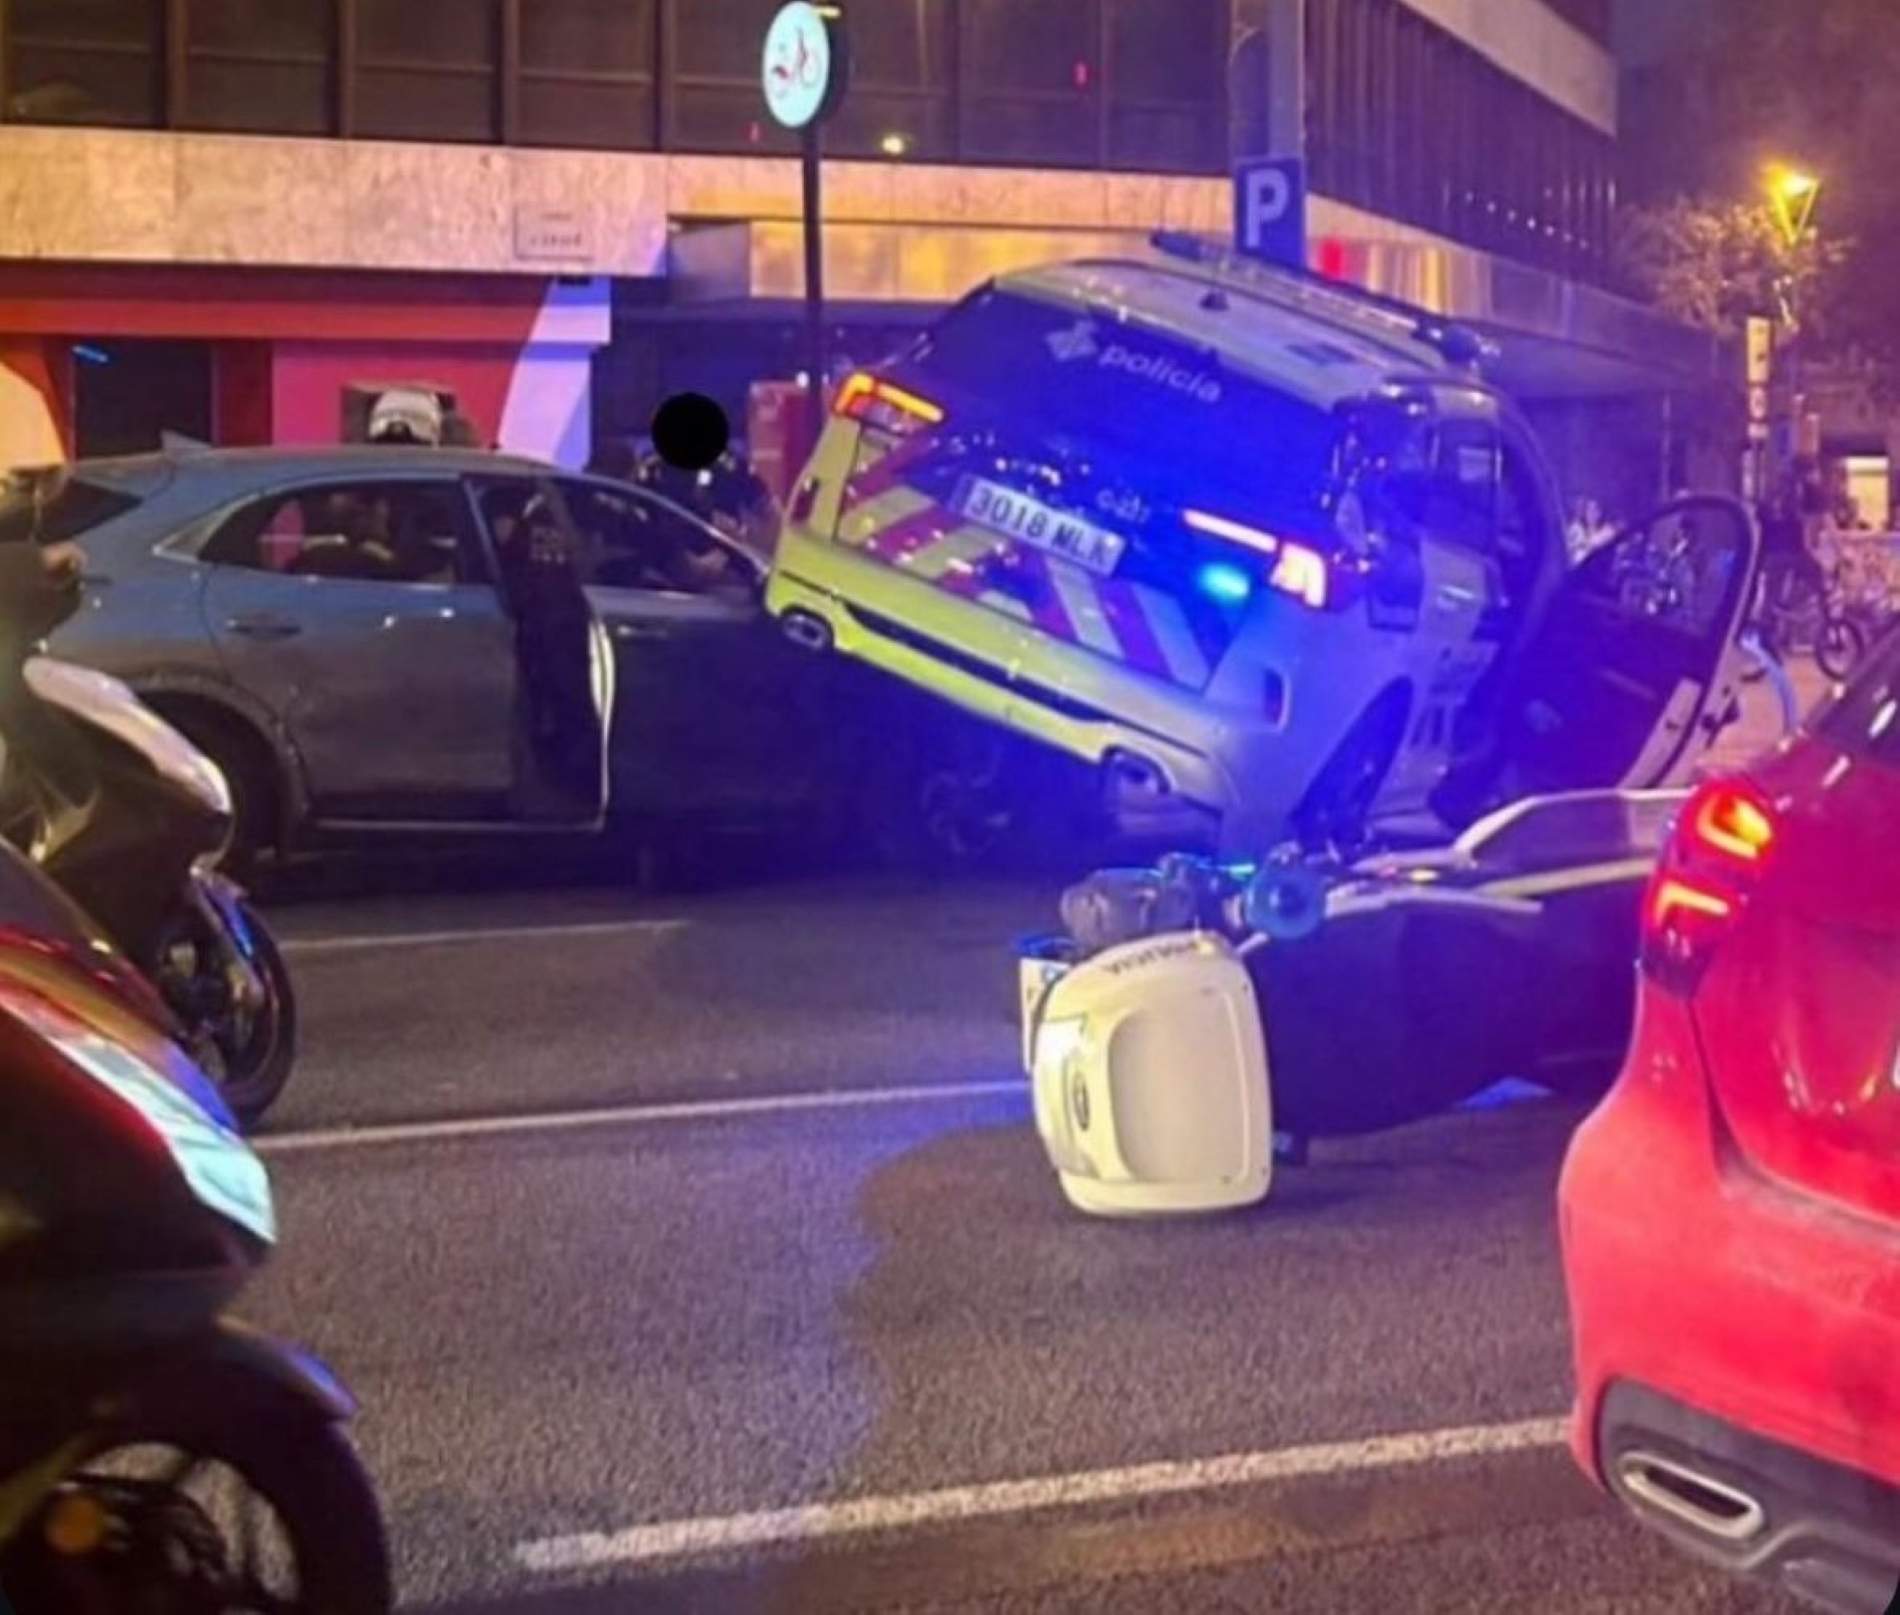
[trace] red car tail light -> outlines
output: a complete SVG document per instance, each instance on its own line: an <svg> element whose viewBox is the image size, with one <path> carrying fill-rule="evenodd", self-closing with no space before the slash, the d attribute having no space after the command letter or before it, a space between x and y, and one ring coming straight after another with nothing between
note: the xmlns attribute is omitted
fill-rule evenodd
<svg viewBox="0 0 1900 1615"><path fill-rule="evenodd" d="M867 372L859 371L851 374L840 387L833 408L836 415L898 432L916 431L924 427L941 425L946 418L945 410L930 399Z"/></svg>
<svg viewBox="0 0 1900 1615"><path fill-rule="evenodd" d="M1685 995L1694 991L1723 937L1728 934L1748 901L1777 835L1773 807L1745 781L1723 780L1702 787L1688 802L1662 860L1645 905L1642 960L1646 974L1665 989Z"/></svg>

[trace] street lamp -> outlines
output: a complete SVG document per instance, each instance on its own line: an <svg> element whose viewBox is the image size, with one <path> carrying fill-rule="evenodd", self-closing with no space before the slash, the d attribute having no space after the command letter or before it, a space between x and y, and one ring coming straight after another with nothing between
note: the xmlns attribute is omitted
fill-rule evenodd
<svg viewBox="0 0 1900 1615"><path fill-rule="evenodd" d="M1777 166L1769 172L1769 189L1777 217L1791 245L1797 245L1806 237L1823 182L1811 173L1791 167Z"/></svg>
<svg viewBox="0 0 1900 1615"><path fill-rule="evenodd" d="M1802 309L1800 305L1800 265L1792 255L1776 279L1775 289L1782 329L1775 343L1780 384L1786 403L1787 436L1783 449L1784 463L1799 471L1806 444L1806 401L1802 373ZM1823 181L1812 173L1790 165L1775 165L1768 170L1767 185L1771 204L1791 255L1811 239L1813 218Z"/></svg>

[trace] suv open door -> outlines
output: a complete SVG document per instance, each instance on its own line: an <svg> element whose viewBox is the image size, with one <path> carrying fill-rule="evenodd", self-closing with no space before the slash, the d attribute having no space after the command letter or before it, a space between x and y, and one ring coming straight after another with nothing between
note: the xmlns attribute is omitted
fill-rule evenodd
<svg viewBox="0 0 1900 1615"><path fill-rule="evenodd" d="M1740 643L1758 568L1758 538L1753 518L1741 502L1722 496L1694 496L1672 503L1588 556L1565 580L1544 621L1508 677L1499 716L1497 799L1591 789L1651 790L1684 783L1719 731L1736 695L1747 654Z"/></svg>

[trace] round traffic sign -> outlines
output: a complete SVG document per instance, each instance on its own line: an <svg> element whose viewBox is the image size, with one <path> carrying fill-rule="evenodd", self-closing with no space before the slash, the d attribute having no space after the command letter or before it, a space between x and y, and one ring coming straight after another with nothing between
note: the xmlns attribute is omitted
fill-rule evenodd
<svg viewBox="0 0 1900 1615"><path fill-rule="evenodd" d="M794 0L777 11L766 33L762 63L762 82L768 109L776 122L789 129L802 129L829 116L841 97L845 75L843 40L836 7Z"/></svg>

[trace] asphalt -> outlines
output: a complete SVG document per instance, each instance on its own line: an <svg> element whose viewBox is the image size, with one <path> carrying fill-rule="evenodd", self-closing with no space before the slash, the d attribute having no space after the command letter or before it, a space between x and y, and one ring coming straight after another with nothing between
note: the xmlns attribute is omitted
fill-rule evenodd
<svg viewBox="0 0 1900 1615"><path fill-rule="evenodd" d="M253 1318L316 1345L364 1400L358 1435L388 1507L406 1607L455 1614L600 1615L623 1611L1772 1611L1783 1605L1703 1572L1618 1516L1578 1478L1547 1424L1568 1402L1568 1348L1551 1197L1573 1110L1548 1101L1459 1114L1353 1144L1324 1144L1253 1214L1169 1224L1092 1223L1067 1210L1043 1161L1016 1073L1008 940L1050 916L1047 882L937 888L848 879L650 896L598 878L555 891L498 878L491 889L305 902L275 910L302 993L304 1058L268 1142L285 1244L246 1302ZM1476 1454L1389 1461L1376 1438L1448 1431ZM484 1137L458 1125L500 1117L521 1128ZM351 1131L380 1122L421 1128L396 1140Z"/></svg>
<svg viewBox="0 0 1900 1615"><path fill-rule="evenodd" d="M294 874L270 908L301 991L303 1059L265 1137L286 1240L246 1303L256 1320L317 1346L363 1398L358 1438L386 1501L405 1607L438 1615L616 1615L630 1611L955 1612L1555 1611L1565 1615L1775 1613L1789 1606L1696 1567L1620 1516L1581 1480L1559 1440L1569 1394L1568 1339L1551 1205L1574 1108L1546 1100L1471 1110L1353 1144L1321 1142L1254 1213L1173 1223L1094 1223L1067 1210L1039 1151L1017 1067L1011 938L1050 924L1058 878L947 884L787 876L772 850L751 847L659 892L610 854L554 848L476 860L387 859ZM1773 717L1760 690L1718 759L1734 763L1773 740Z"/></svg>

